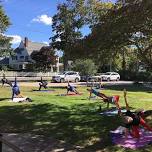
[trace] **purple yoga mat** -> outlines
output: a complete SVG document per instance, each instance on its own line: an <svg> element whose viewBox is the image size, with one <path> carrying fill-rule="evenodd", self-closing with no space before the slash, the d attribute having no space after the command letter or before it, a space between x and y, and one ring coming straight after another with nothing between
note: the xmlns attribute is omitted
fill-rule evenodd
<svg viewBox="0 0 152 152"><path fill-rule="evenodd" d="M127 138L124 138L126 137L122 134L117 132L119 131L114 131L110 132L112 137L112 142L123 147L132 149L136 149L144 146L148 144L152 144L152 132L142 129L140 131L140 139L134 138L131 136L129 134Z"/></svg>

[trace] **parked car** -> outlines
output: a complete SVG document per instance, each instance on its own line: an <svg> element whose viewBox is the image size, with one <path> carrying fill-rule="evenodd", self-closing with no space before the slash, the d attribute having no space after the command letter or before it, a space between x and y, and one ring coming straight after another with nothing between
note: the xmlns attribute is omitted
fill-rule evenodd
<svg viewBox="0 0 152 152"><path fill-rule="evenodd" d="M112 80L119 81L120 79L120 75L118 73L114 72L107 72L102 75L101 76L101 77L104 82L104 80L107 81L114 81Z"/></svg>
<svg viewBox="0 0 152 152"><path fill-rule="evenodd" d="M90 75L86 76L81 76L81 81L85 82L89 81L87 82L100 82L102 79L102 75L105 73L97 73L96 75L90 76L92 75L88 76Z"/></svg>
<svg viewBox="0 0 152 152"><path fill-rule="evenodd" d="M80 77L79 72L71 71L66 71L64 72L52 77L52 81L55 82L59 82L63 83L64 82L69 82L67 81L72 82L79 82L80 81Z"/></svg>
<svg viewBox="0 0 152 152"><path fill-rule="evenodd" d="M80 81L82 82L86 82L89 76L79 76L81 77Z"/></svg>

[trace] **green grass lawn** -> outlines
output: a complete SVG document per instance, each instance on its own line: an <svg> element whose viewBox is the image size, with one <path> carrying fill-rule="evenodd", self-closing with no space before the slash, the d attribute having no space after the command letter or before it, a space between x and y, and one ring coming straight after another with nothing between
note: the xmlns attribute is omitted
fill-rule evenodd
<svg viewBox="0 0 152 152"><path fill-rule="evenodd" d="M109 131L115 129L122 124L121 119L117 116L110 117L106 116L100 115L99 106L100 104L102 106L102 110L106 110L106 105L98 99L89 101L88 98L89 94L86 90L86 87L78 87L78 91L84 94L80 96L55 96L58 94L62 94L66 92L66 89L56 88L54 92L34 92L31 90L36 88L29 87L21 87L22 94L27 95L33 99L33 102L29 103L15 103L7 102L11 96L11 88L7 87L2 87L4 88L0 88L0 132L13 133L26 133L45 134L46 136L50 136L62 141L69 145L73 146L81 146L83 151L88 151L92 152L97 151L105 151L109 152L118 151L132 151L134 150L125 149L112 144L110 136ZM129 104L132 109L143 108L146 110L152 110L152 94L150 89L143 88L142 86L133 86L120 86L106 87L107 89L101 91L108 95L120 95L120 105L124 108L123 90L124 87L128 90L128 98ZM145 152L152 151L152 144L145 147L135 151L141 151ZM152 117L147 118L148 123L152 125Z"/></svg>

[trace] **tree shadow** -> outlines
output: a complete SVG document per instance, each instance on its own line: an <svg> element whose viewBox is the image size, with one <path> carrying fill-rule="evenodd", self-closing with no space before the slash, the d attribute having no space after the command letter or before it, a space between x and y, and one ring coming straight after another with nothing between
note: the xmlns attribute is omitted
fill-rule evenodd
<svg viewBox="0 0 152 152"><path fill-rule="evenodd" d="M144 85L129 84L118 84L116 85L106 85L106 88L110 90L114 90L121 91L125 88L127 91L136 92L142 92L140 91L145 92L151 93L152 91L152 89L144 86Z"/></svg>
<svg viewBox="0 0 152 152"><path fill-rule="evenodd" d="M45 136L45 142L47 142L50 137L55 138L54 148L63 148L63 151L73 150L80 151L91 151L104 150L105 148L112 147L108 151L115 151L117 148L112 144L110 136L109 131L115 129L121 125L121 121L118 116L110 117L98 115L97 111L93 110L94 108L94 103L80 104L76 104L72 106L68 107L51 104L47 103L43 104L38 104L32 103L34 104L26 104L0 107L0 120L1 124L0 127L0 131L4 133L28 133L33 134L33 138L37 138L36 134ZM37 151L45 151L40 145ZM83 148L77 148L78 145ZM89 143L93 143L89 147ZM105 108L103 105L103 109Z"/></svg>
<svg viewBox="0 0 152 152"><path fill-rule="evenodd" d="M10 100L12 98L0 98L0 101Z"/></svg>

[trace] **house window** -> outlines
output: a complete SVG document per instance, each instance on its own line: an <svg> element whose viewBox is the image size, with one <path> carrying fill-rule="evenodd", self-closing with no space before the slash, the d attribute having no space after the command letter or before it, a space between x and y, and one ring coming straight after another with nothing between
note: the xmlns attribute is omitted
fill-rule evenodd
<svg viewBox="0 0 152 152"><path fill-rule="evenodd" d="M15 60L15 56L12 56L12 60Z"/></svg>
<svg viewBox="0 0 152 152"><path fill-rule="evenodd" d="M20 59L24 59L24 56L20 56Z"/></svg>
<svg viewBox="0 0 152 152"><path fill-rule="evenodd" d="M27 56L25 56L25 60L28 61L29 57Z"/></svg>
<svg viewBox="0 0 152 152"><path fill-rule="evenodd" d="M19 69L22 70L23 69L23 65L19 65Z"/></svg>
<svg viewBox="0 0 152 152"><path fill-rule="evenodd" d="M12 56L12 60L17 60L18 59L17 56Z"/></svg>

